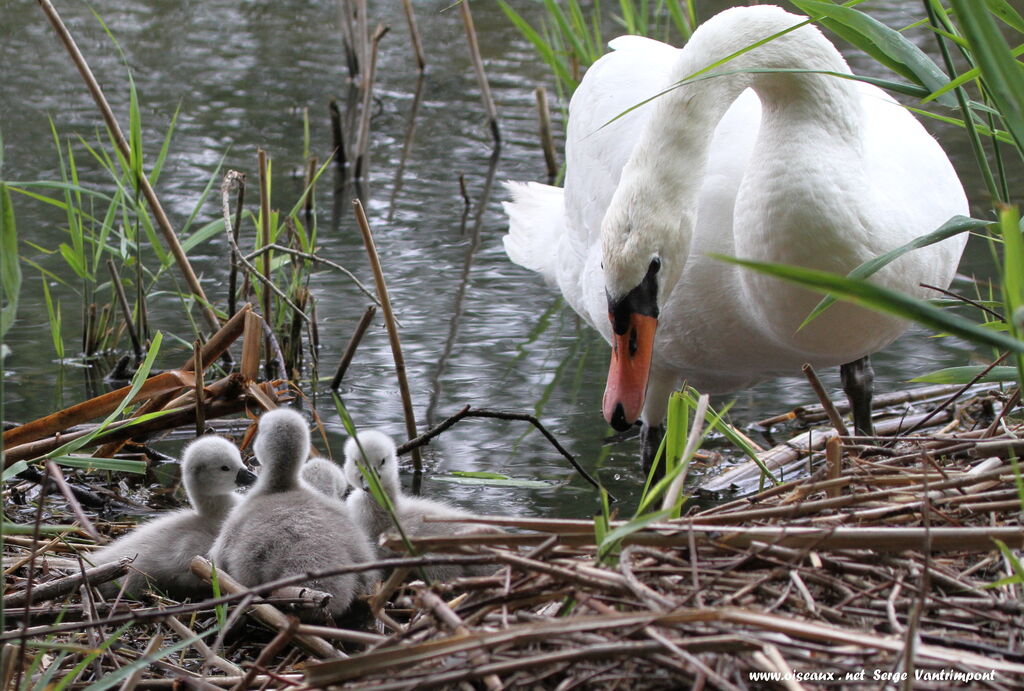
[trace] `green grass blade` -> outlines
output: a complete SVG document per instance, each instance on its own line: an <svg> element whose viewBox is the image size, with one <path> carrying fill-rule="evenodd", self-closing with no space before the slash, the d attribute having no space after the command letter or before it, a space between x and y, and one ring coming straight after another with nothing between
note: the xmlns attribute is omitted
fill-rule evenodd
<svg viewBox="0 0 1024 691"><path fill-rule="evenodd" d="M62 336L62 322L59 301L54 301L50 293L48 283L45 275L41 275L41 280L43 288L44 300L47 308L49 328L54 349L58 359L63 361L65 354Z"/></svg>
<svg viewBox="0 0 1024 691"><path fill-rule="evenodd" d="M0 183L0 290L2 290L2 307L0 307L0 340L4 337L14 322L17 312L22 280L19 258L19 253L14 210L9 188L6 184Z"/></svg>
<svg viewBox="0 0 1024 691"><path fill-rule="evenodd" d="M1010 5L1006 0L985 0L986 6L991 13L1019 33L1024 33L1024 18L1014 9Z"/></svg>
<svg viewBox="0 0 1024 691"><path fill-rule="evenodd" d="M711 255L715 258L749 268L822 293L833 293L841 298L865 307L918 323L938 331L944 331L979 345L988 346L1017 353L1024 353L1024 342L1001 333L996 332L963 318L935 307L927 302L863 280L849 278L827 272L799 267L740 259L719 255Z"/></svg>
<svg viewBox="0 0 1024 691"><path fill-rule="evenodd" d="M961 366L941 369L909 380L915 383L950 384L965 384L975 381L979 383L995 383L1017 382L1017 368L1008 366L996 366L979 379L975 379L987 367L983 366Z"/></svg>
<svg viewBox="0 0 1024 691"><path fill-rule="evenodd" d="M848 42L863 50L881 64L934 93L949 81L946 75L923 51L898 32L859 10L818 0L792 0L793 4ZM952 107L957 106L953 96L944 94L937 97L940 103Z"/></svg>
<svg viewBox="0 0 1024 691"><path fill-rule="evenodd" d="M91 470L101 470L139 474L145 474L148 467L146 461L137 461L125 459L85 457L62 455L50 458L56 463L63 466Z"/></svg>
<svg viewBox="0 0 1024 691"><path fill-rule="evenodd" d="M565 85L569 92L573 91L578 84L570 73L566 64L554 51L549 41L545 40L531 25L504 0L498 0L499 6L510 21L533 46L543 60L552 70L558 79L559 83Z"/></svg>
<svg viewBox="0 0 1024 691"><path fill-rule="evenodd" d="M847 278L860 279L869 277L888 264L910 251L928 246L962 233L980 229L989 226L992 222L956 215L935 231L918 237L903 245L863 263L847 274ZM835 302L835 298L826 295L815 307L799 326L798 330L803 328Z"/></svg>
<svg viewBox="0 0 1024 691"><path fill-rule="evenodd" d="M962 33L968 44L994 103L998 108L1007 127L1017 144L1018 150L1024 149L1024 67L1016 60L998 27L984 4L971 0L952 0L952 5L960 24Z"/></svg>

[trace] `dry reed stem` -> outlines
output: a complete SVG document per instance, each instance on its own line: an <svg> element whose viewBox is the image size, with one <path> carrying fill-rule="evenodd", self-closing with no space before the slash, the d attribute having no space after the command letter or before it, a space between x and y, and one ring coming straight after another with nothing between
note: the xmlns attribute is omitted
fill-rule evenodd
<svg viewBox="0 0 1024 691"><path fill-rule="evenodd" d="M416 21L414 8L411 0L402 0L403 8L408 24L413 51L414 56L416 60L418 70L421 74L425 71L426 63L423 53L422 44Z"/></svg>
<svg viewBox="0 0 1024 691"><path fill-rule="evenodd" d="M834 404L829 397L816 373L810 364L804 364L802 370L811 387L821 404L832 426L840 436L847 437L849 432Z"/></svg>
<svg viewBox="0 0 1024 691"><path fill-rule="evenodd" d="M360 113L360 122L357 136L353 177L358 180L366 173L370 142L370 126L373 82L375 77L376 63L379 43L389 28L379 23L373 35L367 69L364 75L364 80L362 85L363 95Z"/></svg>
<svg viewBox="0 0 1024 691"><path fill-rule="evenodd" d="M58 13L49 0L37 0L82 77L100 112L108 130L125 159L131 159L131 149L103 92L75 41L61 19ZM191 292L196 298L202 313L210 329L215 331L220 327L220 323L212 309L170 222L145 174L141 174L137 181L152 211L161 233L181 272Z"/></svg>
<svg viewBox="0 0 1024 691"><path fill-rule="evenodd" d="M129 334L133 349L133 353L137 363L142 357L142 346L135 325L131 307L128 302L116 265L112 259L108 257L106 264L111 277L116 297L119 305L122 311L124 322Z"/></svg>
<svg viewBox="0 0 1024 691"><path fill-rule="evenodd" d="M479 48L476 31L471 12L468 2L461 2L458 7L465 27L471 59L485 109L487 110L488 124L495 144L500 147L501 139L496 108L490 89Z"/></svg>
<svg viewBox="0 0 1024 691"><path fill-rule="evenodd" d="M387 329L402 401L407 435L411 440L417 436L417 429L411 396L406 375L404 357L402 353L400 338L385 279L370 227L361 202L357 198L353 202L355 215L374 276L385 323ZM422 461L418 448L413 448L411 456L415 473L422 473Z"/></svg>

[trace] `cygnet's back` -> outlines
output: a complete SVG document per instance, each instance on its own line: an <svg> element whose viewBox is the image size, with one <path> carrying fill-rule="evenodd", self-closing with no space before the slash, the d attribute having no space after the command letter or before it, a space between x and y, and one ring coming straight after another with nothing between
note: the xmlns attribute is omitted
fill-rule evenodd
<svg viewBox="0 0 1024 691"><path fill-rule="evenodd" d="M197 439L184 449L180 474L192 508L180 509L140 525L130 533L92 554L90 560L97 564L115 561L125 557L135 558L125 584L126 593L138 593L148 580L172 596L180 598L209 596L210 588L189 571L189 563L194 556L208 554L222 524L240 498L234 491L237 487L252 484L256 478L243 464L238 449L226 439L216 436L205 436ZM116 587L111 584L103 588L107 592L116 592Z"/></svg>
<svg viewBox="0 0 1024 691"><path fill-rule="evenodd" d="M381 556L386 558L400 555L392 551L380 548L379 542L381 534L397 532L392 519L386 509L380 506L368 490L368 484L359 467L360 463L372 467L380 479L382 488L391 500L402 529L408 537L449 536L502 532L497 529L472 523L432 522L426 519L446 519L469 518L469 514L440 501L407 495L401 492L396 448L391 438L378 430L366 430L347 440L344 449L346 459L345 474L352 488L347 501L352 517L360 522ZM448 581L463 575L482 575L493 571L490 567L436 565L426 568L426 575L433 580Z"/></svg>
<svg viewBox="0 0 1024 691"><path fill-rule="evenodd" d="M321 493L300 480L300 472L309 452L310 439L305 420L296 411L278 409L262 414L254 447L255 454L263 469L254 489L227 519L211 551L213 561L243 584L253 586L288 576L373 560L373 552L365 535L352 521L344 504ZM305 581L308 586L333 594L328 610L334 617L344 614L356 596L370 592L377 573L343 574Z"/></svg>
<svg viewBox="0 0 1024 691"><path fill-rule="evenodd" d="M330 498L343 501L348 491L349 485L343 470L336 464L329 460L317 457L311 457L303 465L301 471L301 479L321 493Z"/></svg>

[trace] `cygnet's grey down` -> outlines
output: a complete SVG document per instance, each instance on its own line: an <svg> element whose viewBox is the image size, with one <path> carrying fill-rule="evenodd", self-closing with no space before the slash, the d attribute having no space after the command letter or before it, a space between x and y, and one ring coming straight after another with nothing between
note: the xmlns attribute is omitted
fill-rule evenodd
<svg viewBox="0 0 1024 691"><path fill-rule="evenodd" d="M181 464L181 476L191 507L181 509L142 524L129 533L95 552L89 558L95 564L111 562L127 557L135 557L125 581L125 592L135 594L149 581L170 595L177 598L210 596L210 587L190 572L189 563L194 556L208 554L222 524L240 497L234 492L237 487L252 484L257 477L243 465L238 449L229 441L219 436L205 436L197 439L184 449ZM102 589L109 594L117 591L115 584L106 584Z"/></svg>
<svg viewBox="0 0 1024 691"><path fill-rule="evenodd" d="M320 492L328 497L343 501L349 489L349 484L341 467L332 461L317 457L311 457L303 464L301 472L301 479Z"/></svg>
<svg viewBox="0 0 1024 691"><path fill-rule="evenodd" d="M397 532L390 514L384 507L380 506L368 490L368 484L359 467L360 462L368 463L375 469L380 480L382 488L391 500L402 529L408 537L465 535L487 533L501 533L500 529L473 523L435 522L424 519L447 519L468 518L472 515L440 501L406 495L401 490L395 444L389 436L377 430L365 430L348 439L344 447L346 476L351 487L347 503L354 519L360 522L373 543L377 545L381 557L388 558L401 555L378 546L381 534ZM447 581L466 575L483 575L494 571L491 566L436 565L426 568L426 574L431 580Z"/></svg>
<svg viewBox="0 0 1024 691"><path fill-rule="evenodd" d="M211 551L213 562L244 585L255 586L285 577L372 561L375 554L363 530L353 522L344 503L326 496L300 480L300 473L309 453L310 437L304 417L289 409L277 409L261 415L254 447L255 455L263 469L255 486L228 517ZM347 573L304 581L307 586L332 594L327 610L335 618L347 611L356 596L369 593L377 579L377 572ZM307 612L306 619L313 619L317 615Z"/></svg>

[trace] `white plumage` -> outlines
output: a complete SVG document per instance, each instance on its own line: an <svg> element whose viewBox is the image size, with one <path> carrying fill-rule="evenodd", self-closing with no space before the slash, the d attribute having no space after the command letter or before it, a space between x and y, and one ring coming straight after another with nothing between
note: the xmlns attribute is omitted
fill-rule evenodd
<svg viewBox="0 0 1024 691"><path fill-rule="evenodd" d="M614 346L604 404L605 418L622 429L639 417L650 427L662 423L668 395L685 380L703 392L727 393L768 377L795 372L806 361L818 367L851 363L885 346L906 329L906 323L844 303L835 305L802 330L796 329L822 296L709 257L711 253L846 273L863 262L933 230L968 207L961 184L941 147L905 109L876 87L822 72L849 74L849 68L835 47L813 26L802 26L745 53L623 115L626 111L721 60L807 19L768 5L728 9L699 27L683 50L636 36L621 37L588 71L570 102L564 190L535 183L510 183L508 257L558 286L568 303ZM963 235L904 256L872 277L880 285L918 296L930 295L921 283L946 287L952 279L966 239ZM610 313L619 316L615 339Z"/></svg>

